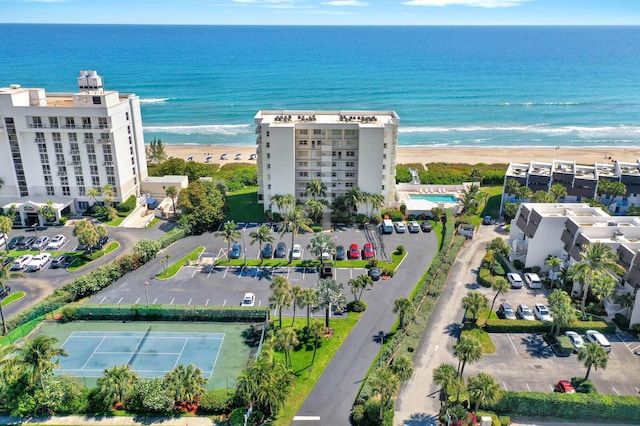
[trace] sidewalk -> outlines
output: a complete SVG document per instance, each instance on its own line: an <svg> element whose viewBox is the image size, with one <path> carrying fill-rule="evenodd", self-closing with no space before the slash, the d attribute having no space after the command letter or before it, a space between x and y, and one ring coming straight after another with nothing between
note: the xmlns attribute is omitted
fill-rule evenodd
<svg viewBox="0 0 640 426"><path fill-rule="evenodd" d="M116 416L112 417L68 416L40 417L16 417L0 416L0 424L5 425L21 425L25 424L50 425L78 426L91 425L139 425L150 426L154 425L163 426L211 426L216 424L210 418L204 417L177 417L173 418L159 417L122 417Z"/></svg>

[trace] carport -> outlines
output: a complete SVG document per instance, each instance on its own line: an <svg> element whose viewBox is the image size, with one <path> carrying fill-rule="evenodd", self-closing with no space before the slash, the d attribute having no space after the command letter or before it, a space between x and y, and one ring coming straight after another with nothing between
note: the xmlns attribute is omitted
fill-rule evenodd
<svg viewBox="0 0 640 426"><path fill-rule="evenodd" d="M68 197L50 197L35 196L31 197L23 197L5 204L1 207L6 211L13 207L17 210L21 226L33 226L36 222L40 226L44 225L45 219L39 212L41 208L47 206L51 208L54 212L56 221L60 220L64 210L68 208L70 213L75 213L74 202L74 198Z"/></svg>

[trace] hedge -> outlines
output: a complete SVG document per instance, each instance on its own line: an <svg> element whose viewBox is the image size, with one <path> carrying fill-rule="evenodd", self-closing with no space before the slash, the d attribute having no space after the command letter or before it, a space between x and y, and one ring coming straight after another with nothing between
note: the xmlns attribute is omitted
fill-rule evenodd
<svg viewBox="0 0 640 426"><path fill-rule="evenodd" d="M127 213L132 211L136 206L136 197L132 194L126 201L119 204L117 208L118 212Z"/></svg>
<svg viewBox="0 0 640 426"><path fill-rule="evenodd" d="M68 315L72 315L79 320L125 320L138 321L151 320L174 321L204 321L227 322L239 322L243 321L250 322L264 321L268 314L268 308L232 306L218 307L220 306L174 305L114 304L84 304L75 308L75 313L69 311Z"/></svg>
<svg viewBox="0 0 640 426"><path fill-rule="evenodd" d="M485 328L488 333L516 333L539 332L546 332L550 331L551 323L543 322L537 320L533 321L494 319L487 319L485 322ZM578 332L583 334L587 330L595 330L605 334L615 333L615 326L613 323L604 321L576 321L574 324L566 329Z"/></svg>
<svg viewBox="0 0 640 426"><path fill-rule="evenodd" d="M526 416L545 417L551 414L555 417L571 419L588 419L592 421L598 421L609 422L613 419L627 422L640 422L640 397L632 396L619 396L599 394L573 394L530 392L505 392L501 400L493 406L487 406L487 410L508 414L512 416Z"/></svg>

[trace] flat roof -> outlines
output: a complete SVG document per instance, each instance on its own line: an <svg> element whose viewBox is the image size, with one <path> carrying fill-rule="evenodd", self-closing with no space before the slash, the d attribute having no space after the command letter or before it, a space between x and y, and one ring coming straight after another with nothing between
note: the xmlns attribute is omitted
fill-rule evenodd
<svg viewBox="0 0 640 426"><path fill-rule="evenodd" d="M264 123L275 125L291 125L301 123L335 124L340 123L350 123L357 124L361 126L370 126L375 127L398 121L399 117L395 111L365 111L343 110L339 111L305 110L261 110L256 114L255 119L259 119Z"/></svg>

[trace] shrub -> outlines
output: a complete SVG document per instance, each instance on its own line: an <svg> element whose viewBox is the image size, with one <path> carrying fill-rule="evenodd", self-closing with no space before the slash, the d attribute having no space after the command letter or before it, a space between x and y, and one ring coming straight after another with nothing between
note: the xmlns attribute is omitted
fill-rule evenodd
<svg viewBox="0 0 640 426"><path fill-rule="evenodd" d="M402 245L398 245L396 249L396 254L401 255L405 253L405 247Z"/></svg>
<svg viewBox="0 0 640 426"><path fill-rule="evenodd" d="M569 355L573 352L574 348L570 340L567 336L561 335L554 338L558 346L561 353L565 355Z"/></svg>
<svg viewBox="0 0 640 426"><path fill-rule="evenodd" d="M592 394L596 394L597 392L594 384L590 380L586 380L582 377L571 377L571 382L577 392L581 393Z"/></svg>
<svg viewBox="0 0 640 426"><path fill-rule="evenodd" d="M514 267L518 270L522 271L524 267L524 263L520 260L519 259L515 259L512 263L513 263Z"/></svg>
<svg viewBox="0 0 640 426"><path fill-rule="evenodd" d="M157 378L148 380L140 380L135 384L133 392L127 407L133 411L148 413L168 414L174 409L174 400L167 392L162 379Z"/></svg>
<svg viewBox="0 0 640 426"><path fill-rule="evenodd" d="M363 312L367 309L367 304L365 302L358 300L360 301L352 301L347 304L347 310L350 312Z"/></svg>
<svg viewBox="0 0 640 426"><path fill-rule="evenodd" d="M366 268L368 268L377 267L379 262L377 259L373 258L367 262Z"/></svg>
<svg viewBox="0 0 640 426"><path fill-rule="evenodd" d="M488 416L491 417L492 421L492 426L502 426L502 423L496 413L487 411L477 411L475 414L478 419L482 417Z"/></svg>
<svg viewBox="0 0 640 426"><path fill-rule="evenodd" d="M61 313L60 322L63 323L71 322L76 320L77 318L77 309L74 307L68 307L70 306L63 308L62 312Z"/></svg>
<svg viewBox="0 0 640 426"><path fill-rule="evenodd" d="M59 220L59 224L64 226L67 222L68 221L67 217L62 216Z"/></svg>
<svg viewBox="0 0 640 426"><path fill-rule="evenodd" d="M624 315L620 313L616 313L614 318L613 320L621 329L626 330L630 327L629 326L630 320Z"/></svg>
<svg viewBox="0 0 640 426"><path fill-rule="evenodd" d="M174 242L179 240L187 236L188 232L184 228L176 227L171 230L157 240L161 248L166 248Z"/></svg>
<svg viewBox="0 0 640 426"><path fill-rule="evenodd" d="M311 227L314 233L318 233L322 232L322 226L320 225L314 225Z"/></svg>
<svg viewBox="0 0 640 426"><path fill-rule="evenodd" d="M487 333L509 333L514 332L518 333L533 332L548 332L552 324L539 321L526 321L514 320L492 319L487 319L485 325ZM603 321L576 321L572 326L567 328L582 334L589 329L597 330L604 334L615 332L615 324Z"/></svg>
<svg viewBox="0 0 640 426"><path fill-rule="evenodd" d="M245 425L244 420L245 422L244 416L246 412L246 408L240 407L232 411L229 417L229 424L232 426L243 426Z"/></svg>
<svg viewBox="0 0 640 426"><path fill-rule="evenodd" d="M135 209L136 205L136 197L133 195L129 196L126 201L119 204L117 208L118 212L130 212Z"/></svg>
<svg viewBox="0 0 640 426"><path fill-rule="evenodd" d="M234 405L236 391L232 389L214 389L206 392L200 402L200 409L206 413L217 414L227 413L230 412Z"/></svg>

